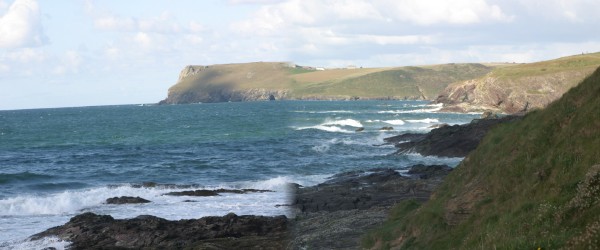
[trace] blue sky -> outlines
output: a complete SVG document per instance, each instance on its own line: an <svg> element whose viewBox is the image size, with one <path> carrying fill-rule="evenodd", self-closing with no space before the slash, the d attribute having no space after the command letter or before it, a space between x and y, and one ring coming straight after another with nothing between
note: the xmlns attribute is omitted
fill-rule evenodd
<svg viewBox="0 0 600 250"><path fill-rule="evenodd" d="M195 1L123 0L0 0L0 110L77 106L147 103L157 102L166 97L167 89L176 82L179 72L184 66L257 61L285 61L321 67L339 67L349 65L368 67L413 65L454 62L531 62L586 52L600 52L600 34L596 25L600 22L600 0L522 0L518 1L464 0L220 0Z"/></svg>

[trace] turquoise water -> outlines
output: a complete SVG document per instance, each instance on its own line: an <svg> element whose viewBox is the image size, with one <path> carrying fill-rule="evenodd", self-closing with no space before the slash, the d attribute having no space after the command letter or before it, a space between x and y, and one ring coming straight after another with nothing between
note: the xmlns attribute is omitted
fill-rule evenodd
<svg viewBox="0 0 600 250"><path fill-rule="evenodd" d="M209 215L223 215L229 212L241 214L290 215L286 208L274 205L288 203L287 183L293 182L305 185L313 185L340 171L386 167L402 169L417 163L442 163L454 165L461 159L449 158L423 157L415 154L393 155L394 146L380 146L384 138L409 131L424 133L430 130L429 126L440 123L457 124L466 123L479 115L473 114L438 113L440 107L417 101L368 101L346 102L302 101L279 101L162 106L139 105L0 111L0 226L0 246L21 240L32 234L66 222L71 216L86 211L109 214L117 218L133 217L142 214L151 214L170 219L193 218ZM182 202L190 197L170 197L161 195L171 189L191 189L183 186L163 186L140 188L135 185L145 182L164 184L193 185L197 188L251 188L268 189L276 192L253 194L229 194L216 197L202 197L193 202ZM154 202L148 204L120 206L103 204L105 199L121 195L140 196ZM383 126L392 126L394 131L379 131ZM361 126L365 131L354 132Z"/></svg>

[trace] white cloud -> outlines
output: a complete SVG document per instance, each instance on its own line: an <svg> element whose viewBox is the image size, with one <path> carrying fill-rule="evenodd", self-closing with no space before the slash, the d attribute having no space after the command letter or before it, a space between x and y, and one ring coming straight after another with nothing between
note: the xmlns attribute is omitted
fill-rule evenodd
<svg viewBox="0 0 600 250"><path fill-rule="evenodd" d="M72 50L68 50L70 51L65 52L61 59L61 64L54 67L53 71L51 72L58 75L62 75L67 73L68 72L74 73L78 73L79 69L82 64L83 60L82 56L77 52Z"/></svg>
<svg viewBox="0 0 600 250"><path fill-rule="evenodd" d="M0 19L0 48L11 48L34 47L45 44L47 39L43 31L41 23L39 6L35 0L16 0L9 8L7 12Z"/></svg>
<svg viewBox="0 0 600 250"><path fill-rule="evenodd" d="M103 30L120 31L132 31L137 28L137 23L134 19L130 18L120 18L113 16L104 16L106 17L101 17L94 20L94 26L99 29Z"/></svg>
<svg viewBox="0 0 600 250"><path fill-rule="evenodd" d="M272 3L281 2L285 0L229 0L228 2L231 4L261 4Z"/></svg>
<svg viewBox="0 0 600 250"><path fill-rule="evenodd" d="M97 29L108 31L131 32L144 32L151 33L170 34L168 33L177 34L187 32L197 32L201 30L202 26L196 22L191 23L189 27L184 28L174 20L168 12L164 12L156 18L148 19L139 19L131 17L120 17L112 15L106 15L95 18L94 25Z"/></svg>
<svg viewBox="0 0 600 250"><path fill-rule="evenodd" d="M0 11L4 11L7 7L8 9L8 5L5 1L1 0L0 1Z"/></svg>
<svg viewBox="0 0 600 250"><path fill-rule="evenodd" d="M43 62L47 57L47 54L43 51L39 49L29 48L25 48L21 49L16 49L7 53L5 58L11 61L21 63Z"/></svg>
<svg viewBox="0 0 600 250"><path fill-rule="evenodd" d="M498 5L489 4L484 0L456 0L452 1L442 0L388 0L384 1L375 1L378 7L385 12L389 19L403 21L420 25L428 25L444 23L463 25L468 24L473 24L488 21L500 21L502 22L511 21L514 17L506 15Z"/></svg>
<svg viewBox="0 0 600 250"><path fill-rule="evenodd" d="M0 73L6 73L10 71L10 66L0 63Z"/></svg>
<svg viewBox="0 0 600 250"><path fill-rule="evenodd" d="M267 35L277 34L284 29L296 28L302 26L321 27L335 25L341 21L374 22L370 24L395 22L399 25L418 25L427 26L437 24L446 24L465 25L486 22L509 22L515 17L507 15L498 5L489 4L484 0L457 0L453 1L441 0L377 0L373 1L327 0L322 1L310 0L290 0L281 3L263 6L254 15L251 19L235 23L231 26L236 31L250 34Z"/></svg>

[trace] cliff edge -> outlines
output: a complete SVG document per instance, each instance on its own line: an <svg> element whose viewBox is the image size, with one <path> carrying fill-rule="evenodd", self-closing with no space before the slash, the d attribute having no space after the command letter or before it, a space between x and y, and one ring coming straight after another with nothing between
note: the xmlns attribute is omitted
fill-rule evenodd
<svg viewBox="0 0 600 250"><path fill-rule="evenodd" d="M560 58L553 60L524 64L520 64L498 67L484 77L472 79L451 84L436 98L435 102L444 104L444 111L469 112L491 111L511 114L520 112L524 112L545 107L553 101L559 98L567 91L593 72L600 64L600 53L593 53Z"/></svg>

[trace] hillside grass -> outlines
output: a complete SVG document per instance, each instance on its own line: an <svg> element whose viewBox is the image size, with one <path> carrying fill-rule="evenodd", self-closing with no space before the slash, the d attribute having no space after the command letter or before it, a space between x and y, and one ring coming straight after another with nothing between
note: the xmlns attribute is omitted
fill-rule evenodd
<svg viewBox="0 0 600 250"><path fill-rule="evenodd" d="M481 143L444 181L429 201L421 206L415 205L413 201L403 202L393 209L389 219L382 227L364 237L363 246L367 248L386 249L391 248L416 249L556 249L565 247L572 249L593 249L600 245L600 75L600 74L598 70L545 109L531 112L520 121L500 125L489 132ZM452 212L467 213L459 223L451 223Z"/></svg>
<svg viewBox="0 0 600 250"><path fill-rule="evenodd" d="M173 93L198 93L212 91L256 89L289 90L292 98L307 99L327 97L345 99L353 97L368 98L387 98L432 99L449 84L453 82L483 75L489 72L492 68L477 64L454 64L434 65L415 67L339 69L315 70L291 67L288 63L266 62L214 65L208 67L198 66L202 70L195 74L185 77L168 90Z"/></svg>
<svg viewBox="0 0 600 250"><path fill-rule="evenodd" d="M356 96L371 98L382 98L389 97L399 99L433 99L447 86L452 82L469 79L481 76L491 71L491 68L485 66L480 64L444 64L419 67L404 67L380 70L368 69L345 70L345 71L357 71L342 78L304 85L298 84L294 89L294 93L297 97L318 95L351 97ZM309 79L317 80L310 75L306 75L301 78L297 78L305 81ZM344 70L338 70L330 73L337 74ZM318 80L328 79L323 77Z"/></svg>
<svg viewBox="0 0 600 250"><path fill-rule="evenodd" d="M524 77L529 77L561 72L577 70L578 71L587 69L592 71L600 65L600 52L596 53L569 56L552 60L523 64L518 64L513 66L501 67L496 67L490 75L502 78L513 79Z"/></svg>

